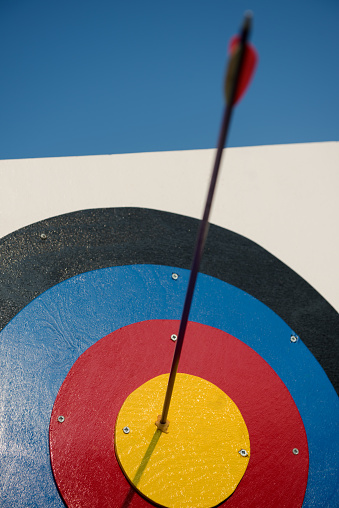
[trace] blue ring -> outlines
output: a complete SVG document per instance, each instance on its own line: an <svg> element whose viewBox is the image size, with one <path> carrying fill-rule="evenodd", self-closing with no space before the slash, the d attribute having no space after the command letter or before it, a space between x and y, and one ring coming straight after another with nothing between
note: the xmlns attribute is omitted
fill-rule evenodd
<svg viewBox="0 0 339 508"><path fill-rule="evenodd" d="M0 410L2 416L0 450L4 488L2 495L3 507L29 507L43 506L56 508L64 506L55 484L49 460L48 431L50 415L57 392L72 365L81 354L96 341L117 329L136 322L152 319L180 319L189 275L188 270L156 265L132 265L102 269L78 275L53 287L31 302L0 332L0 378L3 400ZM336 423L339 419L339 406L337 396L323 369L301 341L291 342L290 338L294 333L279 316L253 297L237 288L210 276L199 274L191 312L190 320L218 328L227 332L249 345L269 363L288 388L299 410L306 430L310 456L309 476L303 507L334 507L339 499L336 475L338 467ZM173 272L180 274L176 281L172 277Z"/></svg>

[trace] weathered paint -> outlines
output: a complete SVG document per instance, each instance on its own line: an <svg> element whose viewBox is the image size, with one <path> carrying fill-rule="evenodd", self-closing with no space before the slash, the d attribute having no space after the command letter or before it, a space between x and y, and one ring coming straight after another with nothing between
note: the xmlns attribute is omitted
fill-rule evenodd
<svg viewBox="0 0 339 508"><path fill-rule="evenodd" d="M117 416L126 398L143 383L168 371L175 344L169 337L178 330L179 321L163 320L152 320L137 323L121 328L97 342L81 355L72 367L57 396L52 413L50 427L50 443L52 467L58 487L67 505L71 508L78 507L109 506L112 499L117 507L123 506L130 493L130 485L123 474L114 454L113 432ZM198 376L214 384L231 398L240 410L248 430L251 443L251 454L247 469L237 489L222 505L228 508L237 508L246 506L275 508L290 500L294 507L302 507L307 482L308 470L308 447L305 429L298 410L287 388L270 366L251 348L239 340L218 329L190 321L179 367L180 372ZM135 492L131 507L147 507L152 505ZM156 409L152 425L156 431L154 422L160 411ZM57 419L60 414L66 418L61 424ZM278 325L274 332L278 335L281 330ZM293 454L294 447L300 451L298 455ZM127 426L134 430L128 421L122 425ZM168 420L175 422L172 414Z"/></svg>
<svg viewBox="0 0 339 508"><path fill-rule="evenodd" d="M218 387L199 377L178 372L176 379L168 417L170 422L168 433L164 433L155 426L156 412L161 412L168 380L168 373L155 377L142 385L128 396L119 412L115 428L115 450L118 461L130 483L149 500L166 507L209 508L219 504L230 496L237 487L246 470L250 455L250 441L245 421L235 403ZM241 456L239 450L246 450L248 456ZM131 429L127 434L122 430L127 426Z"/></svg>
<svg viewBox="0 0 339 508"><path fill-rule="evenodd" d="M31 302L1 331L1 349L2 423L1 457L2 479L6 487L1 494L3 507L19 506L25 508L39 506L63 507L63 503L54 482L50 466L47 431L51 410L60 385L79 355L99 339L116 329L135 322L157 319L180 319L189 271L177 267L149 265L132 265L104 269L79 275L53 287ZM199 275L197 288L190 319L227 331L257 351L273 368L289 390L298 408L306 430L310 452L309 476L303 507L334 507L338 499L336 476L338 465L338 436L336 427L339 416L338 398L326 375L301 340L294 344L289 341L293 330L266 306L246 293L214 277ZM126 391L122 381L120 406L131 391L150 378L142 378ZM194 373L208 380L208 375L198 358L194 358L197 368ZM293 422L287 419L284 426L289 433L294 432ZM241 377L247 372L246 364L241 364ZM180 274L178 280L173 281L172 272ZM224 390L239 405L226 386ZM168 370L168 364L164 370L153 374L158 375ZM212 354L207 347L204 355ZM224 351L225 362L229 354ZM259 411L256 418L262 418ZM144 344L145 338L139 337Z"/></svg>

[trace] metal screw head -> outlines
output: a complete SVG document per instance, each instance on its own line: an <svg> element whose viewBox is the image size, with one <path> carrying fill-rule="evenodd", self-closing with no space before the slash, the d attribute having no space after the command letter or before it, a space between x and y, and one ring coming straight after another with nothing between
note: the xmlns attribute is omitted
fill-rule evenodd
<svg viewBox="0 0 339 508"><path fill-rule="evenodd" d="M291 335L290 340L292 343L296 343L298 341L298 337L294 335Z"/></svg>
<svg viewBox="0 0 339 508"><path fill-rule="evenodd" d="M174 341L178 340L177 339L177 335L173 334L171 336L171 340Z"/></svg>
<svg viewBox="0 0 339 508"><path fill-rule="evenodd" d="M247 457L248 455L247 451L244 449L240 449L238 453L243 457Z"/></svg>
<svg viewBox="0 0 339 508"><path fill-rule="evenodd" d="M299 454L299 450L296 448L293 449L293 454L298 455Z"/></svg>
<svg viewBox="0 0 339 508"><path fill-rule="evenodd" d="M130 428L127 426L123 428L123 432L126 434L128 434L130 432Z"/></svg>
<svg viewBox="0 0 339 508"><path fill-rule="evenodd" d="M41 233L40 236L40 237L42 240L46 240L47 239L47 235L45 233Z"/></svg>
<svg viewBox="0 0 339 508"><path fill-rule="evenodd" d="M61 415L59 416L58 416L57 420L59 421L57 422L63 423L65 421L65 417Z"/></svg>
<svg viewBox="0 0 339 508"><path fill-rule="evenodd" d="M177 280L178 278L179 277L177 273L172 273L172 278L173 280Z"/></svg>

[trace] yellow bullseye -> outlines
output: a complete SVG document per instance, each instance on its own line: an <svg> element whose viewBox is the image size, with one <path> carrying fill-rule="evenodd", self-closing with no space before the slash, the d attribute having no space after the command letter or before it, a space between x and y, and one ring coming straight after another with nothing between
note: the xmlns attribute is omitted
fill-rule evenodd
<svg viewBox="0 0 339 508"><path fill-rule="evenodd" d="M168 380L168 373L152 379L139 387L127 397L118 415L115 430L115 449L117 458L122 469L129 482L146 498L152 502L167 508L211 508L221 503L234 492L245 472L250 458L250 442L247 427L237 406L221 389L204 379L186 374L178 373L176 379L168 419L170 423L168 433L164 433L155 426L155 422L162 409Z"/></svg>

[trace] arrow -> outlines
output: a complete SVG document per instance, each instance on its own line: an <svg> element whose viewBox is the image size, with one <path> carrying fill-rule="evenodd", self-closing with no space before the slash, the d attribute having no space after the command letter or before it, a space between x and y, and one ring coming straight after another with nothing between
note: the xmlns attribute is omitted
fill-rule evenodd
<svg viewBox="0 0 339 508"><path fill-rule="evenodd" d="M244 20L240 37L231 39L231 56L226 77L225 89L226 89L227 104L225 108L222 124L219 136L217 152L205 206L203 217L200 223L198 235L194 253L188 286L178 333L165 399L161 416L158 417L156 424L161 431L166 432L169 424L167 418L182 348L194 291L195 286L209 225L208 221L219 170L222 155L227 135L233 109L233 105L238 101L248 85L255 66L255 60L253 66L253 54L256 55L255 51L248 50L247 40L250 32L252 15L246 14ZM248 61L251 65L250 69Z"/></svg>

